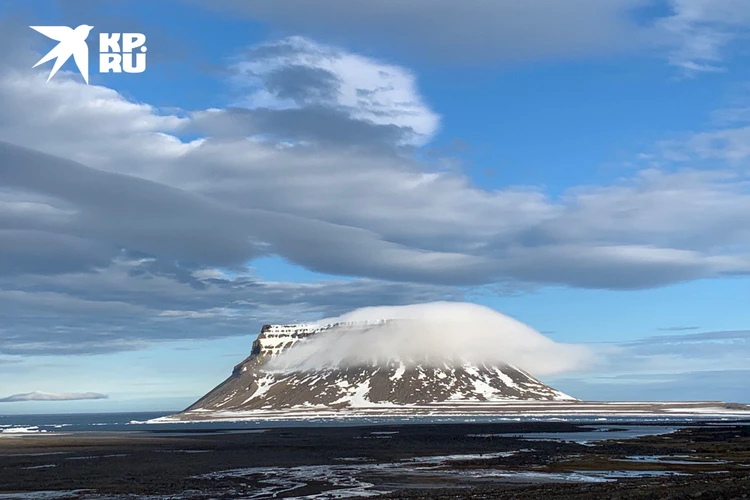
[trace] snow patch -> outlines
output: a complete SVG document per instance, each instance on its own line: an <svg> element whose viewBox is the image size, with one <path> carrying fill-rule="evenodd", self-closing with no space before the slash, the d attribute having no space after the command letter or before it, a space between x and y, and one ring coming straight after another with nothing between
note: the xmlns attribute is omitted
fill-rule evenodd
<svg viewBox="0 0 750 500"><path fill-rule="evenodd" d="M399 361L399 366L392 376L390 378L391 382L392 381L400 380L403 376L406 370L406 367L403 361Z"/></svg>

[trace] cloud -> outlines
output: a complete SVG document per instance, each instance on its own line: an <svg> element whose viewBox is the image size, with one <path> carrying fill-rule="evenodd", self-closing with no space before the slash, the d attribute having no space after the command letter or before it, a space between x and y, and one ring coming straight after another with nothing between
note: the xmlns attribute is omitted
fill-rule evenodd
<svg viewBox="0 0 750 500"><path fill-rule="evenodd" d="M739 330L737 331L715 331L691 333L679 333L661 334L615 345L605 344L591 346L602 362L598 366L599 376L619 377L639 372L644 377L650 375L656 378L667 376L671 374L715 370L718 365L727 370L742 370L746 368L748 356L750 356L750 331Z"/></svg>
<svg viewBox="0 0 750 500"><path fill-rule="evenodd" d="M257 112L247 113L246 117L256 117L274 130L287 130L311 113L315 124L307 123L292 130L298 132L303 130L309 133L339 129L345 122L360 133L355 135L347 135L349 145L365 142L368 134L392 134L390 143L423 145L436 133L440 119L424 102L417 89L415 76L405 68L357 55L335 47L320 44L296 35L273 43L266 43L250 48L229 68L233 73L232 81L238 90L248 93L238 104Z"/></svg>
<svg viewBox="0 0 750 500"><path fill-rule="evenodd" d="M696 330L701 328L698 326L672 326L670 327L666 327L660 328L657 330L662 331L671 331L673 332Z"/></svg>
<svg viewBox="0 0 750 500"><path fill-rule="evenodd" d="M667 0L663 3L646 0L571 0L564 2L549 0L530 0L523 2L508 0L481 0L459 3L448 0L413 0L370 2L363 0L323 0L312 5L296 0L293 9L269 0L249 2L238 0L215 0L203 3L211 7L243 13L254 19L261 19L285 30L330 40L342 40L365 47L376 44L445 64L489 63L582 57L647 50L661 55L672 65L689 74L724 71L731 45L747 36L750 23L750 7L745 0ZM665 12L657 13L656 7L664 7Z"/></svg>
<svg viewBox="0 0 750 500"><path fill-rule="evenodd" d="M282 283L265 281L253 276L194 277L185 268L165 269L144 263L118 262L111 267L88 273L0 278L0 313L6 320L0 331L0 353L20 355L65 355L110 352L143 348L152 342L256 335L264 323L294 320L313 321L325 315L337 314L378 301L382 303L397 304L459 298L462 292L449 287L392 283L365 279L320 281L316 283Z"/></svg>
<svg viewBox="0 0 750 500"><path fill-rule="evenodd" d="M211 109L194 113L192 119L191 130L217 138L238 138L256 135L262 135L280 141L289 141L312 142L334 146L349 146L355 143L358 148L391 146L402 141L403 137L412 136L412 130L394 125L382 125L351 119L340 112L323 107L308 107L303 109L288 109L278 110L260 109L250 110L241 108Z"/></svg>
<svg viewBox="0 0 750 500"><path fill-rule="evenodd" d="M57 145L53 129L39 148L88 159L95 169L43 156L5 144L3 148L6 185L34 196L23 201L16 190L6 204L40 207L35 211L15 209L7 217L9 226L74 234L77 238L157 256L208 265L237 266L257 256L276 253L299 264L324 273L457 285L472 285L510 279L598 288L641 288L718 275L747 272L748 264L745 256L719 253L704 246L707 229L732 249L747 243L744 212L750 198L740 185L704 174L647 172L617 186L578 188L556 203L534 189L480 190L459 173L425 171L430 166L391 151L373 152L299 144L287 147L246 139L205 139L187 144L157 131L159 126L180 120L138 118L140 124L153 122L142 131L128 132L128 115L154 112L94 88L91 97L80 96L81 114L61 102L55 105L73 121L86 118L86 99L99 99L98 111L112 107L111 121L118 124L118 133L102 162L93 154L111 139L81 132L81 137ZM10 136L30 138L36 124L18 122ZM26 93L10 93L8 102L19 102ZM54 85L43 84L38 89L55 96ZM127 150L118 148L119 142L132 143ZM67 182L55 180L65 170ZM695 218L685 217L685 210L695 211ZM144 162L153 168L141 171Z"/></svg>
<svg viewBox="0 0 750 500"><path fill-rule="evenodd" d="M712 121L719 126L724 126L750 123L750 101L746 98L741 98L739 99L735 99L730 106L718 110L712 113ZM750 89L750 85L747 84L742 86L743 91Z"/></svg>
<svg viewBox="0 0 750 500"><path fill-rule="evenodd" d="M90 392L82 393L50 393L38 391L33 392L13 395L4 398L0 398L0 403L38 401L64 401L87 400L106 399L109 397L103 394Z"/></svg>
<svg viewBox="0 0 750 500"><path fill-rule="evenodd" d="M561 390L571 392L586 400L643 400L646 396L650 400L696 400L738 402L750 402L750 392L746 383L748 379L747 360L750 355L750 330L661 334L619 344L593 344L589 346L598 360L594 371L580 371L574 376L557 376L544 380Z"/></svg>
<svg viewBox="0 0 750 500"><path fill-rule="evenodd" d="M356 310L336 318L328 318L317 323L324 325L338 325L317 335L307 342L297 344L272 361L268 369L322 369L327 367L390 362L397 360L409 364L442 364L447 361L496 364L501 363L512 364L538 375L544 375L582 369L593 361L592 353L585 347L554 342L522 323L486 307L468 303L440 302L396 307L372 307Z"/></svg>
<svg viewBox="0 0 750 500"><path fill-rule="evenodd" d="M625 344L623 347L633 356L649 356L668 355L694 361L708 359L720 359L750 356L750 331L739 330L741 331L720 331L685 334L663 335L651 337Z"/></svg>
<svg viewBox="0 0 750 500"><path fill-rule="evenodd" d="M479 256L411 248L384 240L377 234L368 230L260 209L230 207L202 196L135 177L104 172L0 142L0 172L6 185L63 200L77 208L79 216L56 225L59 230L81 234L113 246L151 255L197 263L226 266L239 265L255 257L271 253L280 254L298 263L320 271L358 275L366 268L370 277L422 281L433 281L431 274L439 269L446 280L461 284L480 283L482 270L488 261Z"/></svg>
<svg viewBox="0 0 750 500"><path fill-rule="evenodd" d="M710 162L723 161L739 170L747 172L749 168L748 160L750 156L750 126L723 128L690 134L681 139L663 141L660 145L667 158L685 162L697 159Z"/></svg>
<svg viewBox="0 0 750 500"><path fill-rule="evenodd" d="M460 64L493 61L513 61L561 57L586 56L599 53L625 50L643 44L650 37L649 30L636 22L633 11L647 5L645 0L570 0L563 2L552 0L531 0L520 2L509 0L477 0L460 3L449 0L387 0L376 2L361 0L324 0L311 4L302 0L293 0L282 7L272 0L243 1L239 0L202 1L205 6L243 13L253 19L266 21L287 31L330 40L342 40L365 47L375 44L384 45L433 60Z"/></svg>
<svg viewBox="0 0 750 500"><path fill-rule="evenodd" d="M447 170L415 153L420 142L431 138L438 119L421 95L409 70L307 40L295 38L255 46L232 60L232 89L239 90L237 102L225 108L174 111L133 102L109 88L82 84L62 72L46 84L46 75L0 53L0 235L9 243L0 249L0 310L7 321L0 329L0 350L8 354L101 352L138 348L156 340L244 335L266 322L315 319L375 303L394 305L460 299L482 287L509 292L547 285L616 289L639 289L704 278L745 275L750 269L750 197L743 171L737 168L644 170L606 186L576 186L554 197L537 187L480 188L458 169ZM269 282L253 275L253 260L268 256L336 278L307 284Z"/></svg>
<svg viewBox="0 0 750 500"><path fill-rule="evenodd" d="M660 19L658 24L668 44L672 46L668 57L670 64L679 67L689 74L704 72L720 72L725 70L724 62L728 47L731 43L747 36L750 25L750 4L743 0L669 0L673 10L672 15Z"/></svg>
<svg viewBox="0 0 750 500"><path fill-rule="evenodd" d="M117 248L103 243L79 238L73 235L25 229L0 229L0 238L3 242L0 252L0 275L7 274L61 274L71 272L91 270L99 266L107 266L118 253Z"/></svg>
<svg viewBox="0 0 750 500"><path fill-rule="evenodd" d="M750 376L750 370L738 369L728 370L691 371L658 375L652 374L629 373L614 377L560 378L550 381L558 389L569 393L573 393L584 400L595 401L718 401L750 404L750 392L745 382Z"/></svg>

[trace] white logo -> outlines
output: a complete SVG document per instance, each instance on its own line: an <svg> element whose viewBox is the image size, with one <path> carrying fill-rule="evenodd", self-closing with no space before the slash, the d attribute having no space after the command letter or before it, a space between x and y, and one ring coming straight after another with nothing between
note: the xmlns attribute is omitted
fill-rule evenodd
<svg viewBox="0 0 750 500"><path fill-rule="evenodd" d="M34 66L34 68L56 57L55 63L47 80L48 81L55 75L60 68L72 55L77 66L86 83L88 84L88 47L86 43L86 39L93 26L81 25L74 30L65 26L31 26L31 28L48 37L60 43L37 62Z"/></svg>
<svg viewBox="0 0 750 500"><path fill-rule="evenodd" d="M146 40L145 35L138 33L100 33L100 73L106 73L110 72L117 73L125 72L128 73L141 73L145 71L146 67L146 53L147 48L144 44ZM140 53L133 53L135 48L139 49ZM122 41L121 48L119 41L122 36Z"/></svg>
<svg viewBox="0 0 750 500"><path fill-rule="evenodd" d="M146 68L146 35L139 33L100 33L99 40L100 47L99 68L99 73L143 73ZM64 26L30 26L31 28L60 43L34 65L36 67L55 58L55 63L47 80L48 82L72 55L80 73L88 85L88 47L86 40L93 26L81 25L74 29Z"/></svg>

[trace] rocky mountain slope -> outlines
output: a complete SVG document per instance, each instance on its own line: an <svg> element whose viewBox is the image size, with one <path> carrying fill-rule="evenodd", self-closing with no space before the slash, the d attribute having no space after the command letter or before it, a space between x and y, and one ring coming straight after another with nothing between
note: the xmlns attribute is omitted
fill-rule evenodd
<svg viewBox="0 0 750 500"><path fill-rule="evenodd" d="M268 363L298 342L306 342L313 336L340 325L265 325L253 345L250 356L237 365L229 378L190 407L187 412L226 412L271 411L306 408L349 409L446 403L544 401L573 402L577 400L544 384L519 368L507 365L471 364L459 361L439 360L416 364L394 359L368 363L309 370L279 370Z"/></svg>

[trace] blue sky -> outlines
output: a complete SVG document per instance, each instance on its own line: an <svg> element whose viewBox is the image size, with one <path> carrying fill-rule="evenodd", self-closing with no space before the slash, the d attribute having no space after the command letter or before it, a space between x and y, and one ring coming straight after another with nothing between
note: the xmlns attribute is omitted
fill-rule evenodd
<svg viewBox="0 0 750 500"><path fill-rule="evenodd" d="M322 0L285 7L274 1L57 2L40 0L32 8L18 2L0 2L4 52L0 61L0 265L0 397L37 391L64 394L95 392L109 396L98 400L0 403L0 413L182 409L222 380L246 354L261 324L331 317L360 307L451 300L474 301L517 318L560 343L585 344L596 354L596 364L543 379L582 399L721 399L748 402L750 228L750 73L750 4L740 0L478 1L470 5L445 0L386 2ZM55 44L27 26L94 24L89 40L91 85L85 86L71 60L47 83L50 64L31 68ZM148 70L141 74L98 74L98 33L129 31L147 35Z"/></svg>

